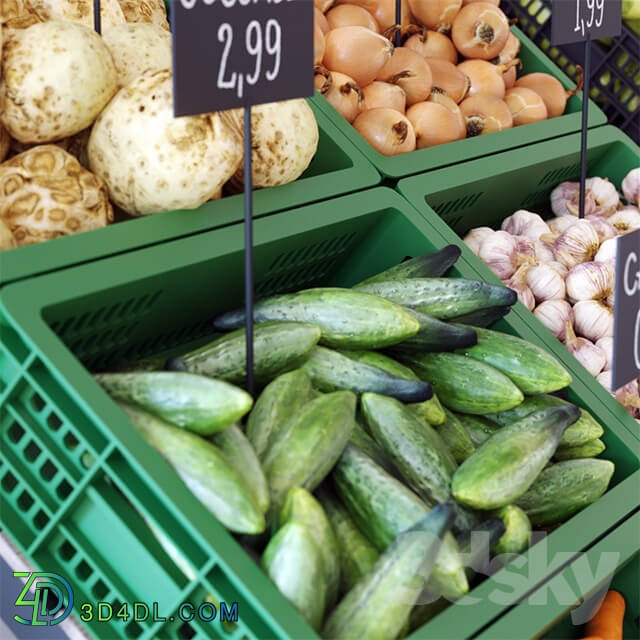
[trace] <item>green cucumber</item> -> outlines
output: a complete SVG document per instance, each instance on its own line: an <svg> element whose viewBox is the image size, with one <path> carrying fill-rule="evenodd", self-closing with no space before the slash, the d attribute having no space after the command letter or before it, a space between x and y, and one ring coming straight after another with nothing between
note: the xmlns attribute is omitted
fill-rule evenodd
<svg viewBox="0 0 640 640"><path fill-rule="evenodd" d="M523 339L504 333L478 328L476 331L478 339L477 345L456 352L494 367L511 379L525 395L535 395L554 392L569 386L572 380L571 375L557 360L543 349Z"/></svg>
<svg viewBox="0 0 640 640"><path fill-rule="evenodd" d="M504 524L505 529L504 533L492 547L493 555L514 554L522 553L530 547L532 531L531 523L527 515L522 509L515 505L507 505L498 510L494 513L495 517L499 518Z"/></svg>
<svg viewBox="0 0 640 640"><path fill-rule="evenodd" d="M471 311L470 313L458 316L450 319L451 323L458 323L474 327L485 328L489 327L499 320L506 316L511 310L511 306L503 306L501 307L493 307Z"/></svg>
<svg viewBox="0 0 640 640"><path fill-rule="evenodd" d="M351 518L348 512L335 496L326 487L322 487L317 490L317 496L325 512L330 523L336 539L340 564L340 592L345 593L351 589L363 576L369 572L379 558L379 552L360 531Z"/></svg>
<svg viewBox="0 0 640 640"><path fill-rule="evenodd" d="M499 426L480 416L473 416L459 413L455 416L466 430L474 446L478 447L483 444L486 440L499 430Z"/></svg>
<svg viewBox="0 0 640 640"><path fill-rule="evenodd" d="M604 443L599 439L596 439L584 444L574 447L559 447L554 456L555 459L559 461L584 458L592 458L596 457L605 451L606 447Z"/></svg>
<svg viewBox="0 0 640 640"><path fill-rule="evenodd" d="M526 492L552 457L566 428L579 418L579 410L575 407L568 406L540 410L511 425L503 428L492 436L461 465L453 476L452 493L458 502L479 510L497 509L512 503Z"/></svg>
<svg viewBox="0 0 640 640"><path fill-rule="evenodd" d="M571 405L570 403L555 396L547 395L539 395L541 396L526 397L521 405L511 410L494 415L488 415L485 417L500 426L507 426L525 417L535 411L546 408ZM580 409L580 419L567 429L560 443L559 447L572 447L581 445L599 438L603 435L604 431L601 425L586 410Z"/></svg>
<svg viewBox="0 0 640 640"><path fill-rule="evenodd" d="M383 554L372 569L348 592L328 618L321 633L323 637L332 640L362 639L373 640L385 640L397 638L409 618L410 612L434 566L442 538L452 524L453 510L451 505L440 505L433 508L428 515L409 530L401 533Z"/></svg>
<svg viewBox="0 0 640 640"><path fill-rule="evenodd" d="M253 495L256 503L264 514L269 509L269 491L264 473L259 460L250 442L240 428L236 425L232 425L223 431L211 436L211 441L223 454L231 466L244 480L247 486Z"/></svg>
<svg viewBox="0 0 640 640"><path fill-rule="evenodd" d="M364 453L391 475L395 477L399 477L399 472L395 467L390 457L383 449L369 434L359 422L358 416L351 434L350 443Z"/></svg>
<svg viewBox="0 0 640 640"><path fill-rule="evenodd" d="M160 371L164 369L165 359L159 358L149 358L151 359L146 359L130 361L121 361L114 366L109 368L108 373L126 373L139 372Z"/></svg>
<svg viewBox="0 0 640 640"><path fill-rule="evenodd" d="M302 367L312 379L314 386L324 392L328 392L343 389L350 390L357 394L368 392L374 392L395 397L405 402L421 402L429 399L434 395L430 384L417 380L411 380L393 375L382 369L348 357L337 351L318 346L312 352L309 358Z"/></svg>
<svg viewBox="0 0 640 640"><path fill-rule="evenodd" d="M483 308L510 306L515 304L517 296L514 291L504 286L488 284L478 280L468 280L456 278L412 278L393 281L377 282L359 286L357 290L378 296L436 318L446 320Z"/></svg>
<svg viewBox="0 0 640 640"><path fill-rule="evenodd" d="M461 249L455 245L448 245L441 249L441 250L412 258L390 268L360 283L356 286L367 284L374 282L389 281L417 277L439 277L444 275L456 262L461 254Z"/></svg>
<svg viewBox="0 0 640 640"><path fill-rule="evenodd" d="M427 353L423 354L406 354L401 356L401 360L413 369L421 379L431 383L441 403L453 411L475 415L498 412L516 407L523 401L524 396L508 377L493 367L461 355L449 353Z"/></svg>
<svg viewBox="0 0 640 640"><path fill-rule="evenodd" d="M244 391L225 382L190 374L161 371L157 372L98 374L94 377L113 398L136 405L176 426L204 435L209 435L226 428L238 420L250 410L253 402L251 396Z"/></svg>
<svg viewBox="0 0 640 640"><path fill-rule="evenodd" d="M299 367L319 341L321 334L320 328L314 325L295 322L269 322L255 325L253 337L254 353L254 373L256 381L261 384L268 382L277 375ZM174 370L187 371L240 384L244 383L246 378L246 334L244 329L240 329L219 338L191 352L167 361L167 368Z"/></svg>
<svg viewBox="0 0 640 640"><path fill-rule="evenodd" d="M288 522L271 539L264 552L261 563L264 570L280 591L295 607L314 629L318 630L322 624L325 608L327 586L322 555L307 527L297 522Z"/></svg>
<svg viewBox="0 0 640 640"><path fill-rule="evenodd" d="M249 415L246 425L246 435L254 448L259 459L263 459L279 430L312 399L312 389L310 377L303 371L298 369L279 376L267 385L258 398L253 409Z"/></svg>
<svg viewBox="0 0 640 640"><path fill-rule="evenodd" d="M347 390L324 395L304 406L285 426L279 433L264 458L263 465L269 486L272 507L278 512L286 494L293 487L299 486L313 491L329 472L343 452L344 447L348 443L355 420L356 396Z"/></svg>
<svg viewBox="0 0 640 640"><path fill-rule="evenodd" d="M615 469L614 464L608 460L594 459L581 459L560 462L544 470L528 491L517 500L516 504L526 512L533 526L551 525L565 521L584 508L599 499L607 489Z"/></svg>
<svg viewBox="0 0 640 640"><path fill-rule="evenodd" d="M334 532L323 508L313 495L303 488L295 487L288 492L279 516L279 523L281 527L288 522L298 522L306 527L311 535L322 556L325 569L327 590L326 603L327 608L331 608L337 599L340 580L340 565L338 545Z"/></svg>
<svg viewBox="0 0 640 640"><path fill-rule="evenodd" d="M408 405L411 410L419 417L432 426L438 426L443 424L446 420L446 414L435 392L433 396L430 400L421 403L417 403Z"/></svg>
<svg viewBox="0 0 640 640"><path fill-rule="evenodd" d="M377 465L370 458L349 444L333 471L331 476L338 495L358 527L380 551L384 551L399 533L409 528L428 514L429 508L419 497ZM433 591L447 597L458 598L468 592L468 584L458 551L457 543L451 534L446 534L433 572L429 581Z"/></svg>
<svg viewBox="0 0 640 640"><path fill-rule="evenodd" d="M359 291L337 288L315 288L273 297L259 302L255 305L254 316L256 322L263 322L271 320L285 320L311 323L320 327L322 331L322 343L328 346L358 349L374 349L396 344L413 336L419 329L419 323L402 307L382 298ZM223 314L214 320L214 328L221 330L234 329L243 326L245 319L243 310Z"/></svg>
<svg viewBox="0 0 640 640"><path fill-rule="evenodd" d="M228 529L237 533L258 534L265 530L265 518L241 476L237 473L217 447L193 433L178 428L134 406L117 402L134 426L149 444L163 456L198 500Z"/></svg>
<svg viewBox="0 0 640 640"><path fill-rule="evenodd" d="M462 464L475 450L474 444L470 436L461 422L454 413L445 408L446 421L436 429L438 433L447 446L457 464Z"/></svg>

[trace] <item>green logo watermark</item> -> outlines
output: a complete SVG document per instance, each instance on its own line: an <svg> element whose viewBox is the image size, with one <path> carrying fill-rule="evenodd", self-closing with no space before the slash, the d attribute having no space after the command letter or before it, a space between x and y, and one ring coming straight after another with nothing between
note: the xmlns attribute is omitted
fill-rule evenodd
<svg viewBox="0 0 640 640"><path fill-rule="evenodd" d="M25 618L15 615L14 620L20 624L34 626L52 626L58 624L68 617L73 607L74 599L72 588L66 579L57 574L41 572L13 572L14 578L27 578L25 585L14 603L18 607L26 607L31 608L30 618ZM52 609L48 609L50 595L54 595L57 601ZM33 598L30 598L30 592L33 587Z"/></svg>

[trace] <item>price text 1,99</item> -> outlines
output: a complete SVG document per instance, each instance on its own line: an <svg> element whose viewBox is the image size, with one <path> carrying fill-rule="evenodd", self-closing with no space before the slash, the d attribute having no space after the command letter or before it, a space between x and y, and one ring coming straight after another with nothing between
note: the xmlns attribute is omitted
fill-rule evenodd
<svg viewBox="0 0 640 640"><path fill-rule="evenodd" d="M584 37L585 33L585 28L590 30L594 27L599 28L602 26L604 18L604 0L576 0L576 22L574 32L580 32Z"/></svg>

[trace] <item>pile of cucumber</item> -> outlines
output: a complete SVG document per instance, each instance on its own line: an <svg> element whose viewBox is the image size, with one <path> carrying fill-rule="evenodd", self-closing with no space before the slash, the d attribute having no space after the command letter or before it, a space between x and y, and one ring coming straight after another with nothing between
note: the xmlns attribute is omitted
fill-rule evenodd
<svg viewBox="0 0 640 640"><path fill-rule="evenodd" d="M244 313L236 310L213 319L217 331L230 331L201 348L163 362L130 364L114 372L96 374L96 379L116 401L139 432L163 456L197 498L260 560L263 568L282 593L324 638L401 638L470 590L476 553L506 562L511 554L523 552L530 545L532 528L558 525L605 493L615 468L611 462L594 458L604 450L602 427L585 411L554 395L572 382L569 373L544 350L519 338L486 328L506 314L517 299L512 289L444 276L461 253L452 247L404 262L350 289L334 288L311 289L269 298L256 304L254 342L255 378L261 389L255 400L240 387L246 378ZM472 543L471 532L485 532L482 549Z"/></svg>

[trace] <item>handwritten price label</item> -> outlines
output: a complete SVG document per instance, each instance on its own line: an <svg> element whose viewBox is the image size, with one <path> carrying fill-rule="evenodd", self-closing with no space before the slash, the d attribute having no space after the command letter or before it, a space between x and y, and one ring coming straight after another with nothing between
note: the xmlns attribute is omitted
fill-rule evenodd
<svg viewBox="0 0 640 640"><path fill-rule="evenodd" d="M174 112L177 117L313 95L313 0L173 0L173 26Z"/></svg>
<svg viewBox="0 0 640 640"><path fill-rule="evenodd" d="M552 44L559 45L585 41L588 37L595 39L620 35L621 31L622 0L552 0Z"/></svg>

